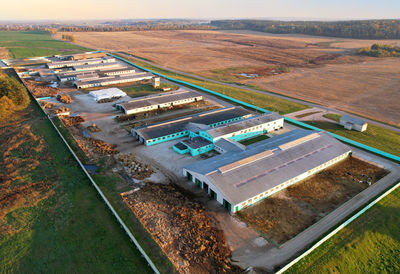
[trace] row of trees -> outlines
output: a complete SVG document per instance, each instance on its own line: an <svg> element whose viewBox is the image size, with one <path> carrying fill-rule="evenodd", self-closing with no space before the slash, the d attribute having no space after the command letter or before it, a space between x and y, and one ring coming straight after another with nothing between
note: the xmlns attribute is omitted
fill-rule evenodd
<svg viewBox="0 0 400 274"><path fill-rule="evenodd" d="M143 24L144 25L128 25L124 26L118 25L104 25L82 26L60 26L56 28L49 26L0 26L0 31L47 31L51 34L55 34L59 31L60 32L105 32L128 31L134 31L157 30L205 30L216 29L216 27L208 25L182 24L147 25Z"/></svg>
<svg viewBox="0 0 400 274"><path fill-rule="evenodd" d="M358 52L359 54L364 55L375 57L400 57L400 47L392 46L393 45L378 44L374 44L370 47L365 48L361 48Z"/></svg>
<svg viewBox="0 0 400 274"><path fill-rule="evenodd" d="M63 34L62 37L63 40L71 42L76 43L76 37L72 34Z"/></svg>
<svg viewBox="0 0 400 274"><path fill-rule="evenodd" d="M208 25L189 25L173 24L168 25L146 25L120 26L116 25L98 26L63 26L57 29L60 32L106 32L127 31L133 31L156 30L204 30L215 29L215 27Z"/></svg>
<svg viewBox="0 0 400 274"><path fill-rule="evenodd" d="M25 88L19 81L12 77L8 76L4 74L0 74L0 117L4 117L8 115L17 110L20 110L28 106L30 99L28 94Z"/></svg>
<svg viewBox="0 0 400 274"><path fill-rule="evenodd" d="M244 29L264 32L284 34L285 33L307 34L309 35L328 36L348 38L375 39L400 39L400 20L367 20L345 21L326 22L308 21L281 21L259 20L217 20L215 21L211 21L210 25L222 29Z"/></svg>

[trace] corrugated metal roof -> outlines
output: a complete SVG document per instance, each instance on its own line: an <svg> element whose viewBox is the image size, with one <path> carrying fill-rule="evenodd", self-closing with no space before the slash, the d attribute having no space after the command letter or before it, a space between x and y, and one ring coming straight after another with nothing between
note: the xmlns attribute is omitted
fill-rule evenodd
<svg viewBox="0 0 400 274"><path fill-rule="evenodd" d="M131 74L125 75L115 75L104 77L98 78L100 79L85 81L77 81L74 83L78 86L86 85L89 84L104 83L121 80L129 80L135 81L135 80L143 78L144 77L149 78L153 77L151 73L144 72L142 73Z"/></svg>
<svg viewBox="0 0 400 274"><path fill-rule="evenodd" d="M207 177L230 202L234 204L240 203L297 176L347 152L352 150L348 147L327 134L323 132L318 132L320 136L284 150L279 149L279 145L317 132L316 131L296 130L295 131L261 141L255 144L248 146L246 150L241 152L230 152L183 167L189 171L200 173ZM256 157L247 163L241 161L260 154L263 157ZM220 169L232 165L233 168L227 168L221 172ZM262 154L265 150L269 155Z"/></svg>
<svg viewBox="0 0 400 274"><path fill-rule="evenodd" d="M230 151L242 151L246 149L246 146L235 141L230 139L222 138L220 139L213 144L215 145L213 146L218 147L227 152Z"/></svg>
<svg viewBox="0 0 400 274"><path fill-rule="evenodd" d="M229 107L231 108L226 108L214 110L209 111L198 114L182 117L178 119L175 119L164 122L154 124L135 128L135 131L146 140L151 139L157 138L188 130L188 123L196 123L201 124L208 125L232 119L242 117L248 115L252 115L250 111L245 109L242 107Z"/></svg>
<svg viewBox="0 0 400 274"><path fill-rule="evenodd" d="M77 65L73 66L73 69L76 70L93 70L97 69L97 68L101 70L102 68L115 67L120 67L120 64L116 62L111 62L107 63L101 63L91 64Z"/></svg>
<svg viewBox="0 0 400 274"><path fill-rule="evenodd" d="M157 105L162 104L166 104L181 100L189 99L193 99L197 97L201 97L203 96L193 91L182 90L176 91L166 93L162 93L146 96L141 97L130 101L125 103L120 104L126 111L130 110L140 108Z"/></svg>
<svg viewBox="0 0 400 274"><path fill-rule="evenodd" d="M349 122L355 124L361 125L361 126L365 124L366 122L367 121L358 118L346 115L342 115L341 117L341 121L344 120L342 121Z"/></svg>
<svg viewBox="0 0 400 274"><path fill-rule="evenodd" d="M207 132L211 137L215 138L243 130L256 126L273 121L280 119L283 119L283 117L277 113L276 113L270 112L272 113L267 113L255 116L229 124L220 126L218 127L207 130Z"/></svg>
<svg viewBox="0 0 400 274"><path fill-rule="evenodd" d="M102 99L116 97L120 97L127 96L127 94L121 90L117 88L109 88L105 89L97 90L89 92L89 96L90 95L96 98L96 100L100 100Z"/></svg>
<svg viewBox="0 0 400 274"><path fill-rule="evenodd" d="M90 63L94 64L97 63L101 63L105 61L115 60L115 58L107 56L103 57L79 60L63 61L55 61L51 63L47 64L50 66L56 66L60 65L67 66L71 66Z"/></svg>
<svg viewBox="0 0 400 274"><path fill-rule="evenodd" d="M193 149L197 149L211 144L211 142L199 136L197 136L195 137L186 139L182 141L182 143L189 147Z"/></svg>

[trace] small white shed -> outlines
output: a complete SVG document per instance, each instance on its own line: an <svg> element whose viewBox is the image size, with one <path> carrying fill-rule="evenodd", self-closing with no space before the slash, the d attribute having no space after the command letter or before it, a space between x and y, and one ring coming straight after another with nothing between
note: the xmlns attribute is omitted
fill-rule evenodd
<svg viewBox="0 0 400 274"><path fill-rule="evenodd" d="M121 90L117 88L107 88L109 89L105 89L97 90L89 92L90 95L94 97L95 101L98 101L104 99L120 98L121 97L127 96L127 94Z"/></svg>
<svg viewBox="0 0 400 274"><path fill-rule="evenodd" d="M350 116L346 115L342 115L340 119L340 125L344 126L344 128L350 130L354 129L354 130L362 132L366 130L368 125L366 121Z"/></svg>

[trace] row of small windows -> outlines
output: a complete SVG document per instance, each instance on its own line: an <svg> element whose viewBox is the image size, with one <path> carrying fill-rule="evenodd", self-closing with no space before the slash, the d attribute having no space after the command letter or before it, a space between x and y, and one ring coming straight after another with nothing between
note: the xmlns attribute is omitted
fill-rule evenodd
<svg viewBox="0 0 400 274"><path fill-rule="evenodd" d="M241 206L245 206L248 204L252 203L252 201L255 201L264 197L264 195L267 196L268 194L272 194L272 193L289 185L299 180L299 177L297 177L279 185L274 188L264 192L257 196L246 201L241 204ZM308 175L309 174L315 170L320 169L324 166L330 165L329 164L344 158L347 156L344 154L326 163L325 163L319 167L315 168L312 170L308 171Z"/></svg>
<svg viewBox="0 0 400 274"><path fill-rule="evenodd" d="M228 123L235 121L241 120L243 118L234 118L232 119L216 123L209 125L210 127L214 127L220 125Z"/></svg>
<svg viewBox="0 0 400 274"><path fill-rule="evenodd" d="M346 157L346 154L342 154L344 155L341 155L323 164L322 165L315 168L309 171L308 170L308 174L310 174L322 169L329 165L331 165L331 164L336 162Z"/></svg>
<svg viewBox="0 0 400 274"><path fill-rule="evenodd" d="M169 137L173 138L176 137L185 135L189 132L185 131L183 132L182 132L174 134L167 136L161 137L154 139L149 140L146 142L150 143L162 140L164 140Z"/></svg>

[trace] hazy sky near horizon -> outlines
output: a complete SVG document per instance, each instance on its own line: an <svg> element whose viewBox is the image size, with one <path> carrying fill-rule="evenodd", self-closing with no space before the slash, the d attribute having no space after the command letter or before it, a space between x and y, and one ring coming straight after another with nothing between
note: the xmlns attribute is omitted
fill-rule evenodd
<svg viewBox="0 0 400 274"><path fill-rule="evenodd" d="M284 17L340 19L389 18L393 19L400 18L400 0L394 0L154 0L150 1L140 0L69 0L65 1L43 0L20 0L16 1L0 0L0 9L2 13L0 20L43 20L47 19L60 20L119 19L162 18L251 18Z"/></svg>

